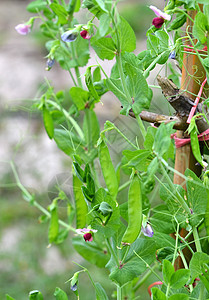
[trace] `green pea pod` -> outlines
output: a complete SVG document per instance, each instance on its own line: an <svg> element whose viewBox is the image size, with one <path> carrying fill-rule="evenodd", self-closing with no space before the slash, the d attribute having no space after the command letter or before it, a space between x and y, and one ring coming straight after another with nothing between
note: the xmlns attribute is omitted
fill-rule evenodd
<svg viewBox="0 0 209 300"><path fill-rule="evenodd" d="M204 185L206 186L207 190L207 203L205 215L205 225L207 236L209 236L209 171L206 171L205 175L204 176ZM209 241L209 238L208 239Z"/></svg>
<svg viewBox="0 0 209 300"><path fill-rule="evenodd" d="M134 242L137 238L141 230L142 220L142 200L141 183L139 178L137 174L135 174L132 179L129 190L128 197L128 226L123 236L122 240L122 244L130 244Z"/></svg>
<svg viewBox="0 0 209 300"><path fill-rule="evenodd" d="M54 136L54 126L52 117L48 109L44 106L43 107L43 118L45 129L50 139L52 139Z"/></svg>
<svg viewBox="0 0 209 300"><path fill-rule="evenodd" d="M100 164L102 169L103 176L108 190L111 196L115 199L117 195L118 189L118 181L117 177L109 152L108 148L105 142L104 143L103 139L99 145L98 151Z"/></svg>
<svg viewBox="0 0 209 300"><path fill-rule="evenodd" d="M86 224L86 216L88 212L87 204L86 203L82 190L82 183L77 176L73 176L73 190L75 202L76 210L76 228L84 228Z"/></svg>
<svg viewBox="0 0 209 300"><path fill-rule="evenodd" d="M51 214L49 229L48 235L49 243L56 242L59 232L59 222L58 213L57 202L55 199L49 207L49 210Z"/></svg>
<svg viewBox="0 0 209 300"><path fill-rule="evenodd" d="M195 158L197 161L197 163L198 161L203 168L204 166L202 160L202 156L200 150L199 143L196 130L194 129L193 128L190 132L191 145L193 154Z"/></svg>
<svg viewBox="0 0 209 300"><path fill-rule="evenodd" d="M98 102L100 101L100 97L99 97L93 84L93 81L91 73L91 67L89 67L86 69L85 78L85 82L88 89L91 95L97 103Z"/></svg>

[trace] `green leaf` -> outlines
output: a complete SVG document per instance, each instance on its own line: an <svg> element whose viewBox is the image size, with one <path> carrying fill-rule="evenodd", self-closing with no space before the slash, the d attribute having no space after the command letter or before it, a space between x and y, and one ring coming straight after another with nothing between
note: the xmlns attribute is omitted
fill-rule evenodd
<svg viewBox="0 0 209 300"><path fill-rule="evenodd" d="M146 263L150 265L155 259L155 244L153 240L149 239L138 238L135 242L131 244L130 248L123 265L119 267L118 267L114 265L107 265L111 272L109 278L121 286L132 280L137 277L141 274L146 270ZM139 258L141 257L142 259ZM141 260L143 259L144 261Z"/></svg>
<svg viewBox="0 0 209 300"><path fill-rule="evenodd" d="M188 179L186 183L187 191L188 203L191 209L192 209L192 213L190 217L190 224L193 226L197 225L201 220L203 218L206 211L207 201L207 191L203 183L191 170L187 169L185 172L185 176L188 177L189 181Z"/></svg>
<svg viewBox="0 0 209 300"><path fill-rule="evenodd" d="M166 124L162 123L159 127L155 136L155 138L153 146L153 150L161 157L167 152L170 147L171 141L170 135L173 133L173 127L174 123L172 122L168 124Z"/></svg>
<svg viewBox="0 0 209 300"><path fill-rule="evenodd" d="M96 290L96 300L107 300L109 299L104 289L100 283L96 282L95 284Z"/></svg>
<svg viewBox="0 0 209 300"><path fill-rule="evenodd" d="M96 53L100 59L105 60L103 59L112 60L116 54L116 48L114 43L112 39L113 38L107 38L103 37L97 40L93 38L91 40L91 44Z"/></svg>
<svg viewBox="0 0 209 300"><path fill-rule="evenodd" d="M66 293L61 289L57 287L56 288L54 294L54 295L56 298L56 300L68 300L68 297Z"/></svg>
<svg viewBox="0 0 209 300"><path fill-rule="evenodd" d="M75 104L78 109L79 110L83 110L85 107L86 102L89 100L89 92L82 89L83 88L77 87L72 87L69 92L73 102Z"/></svg>
<svg viewBox="0 0 209 300"><path fill-rule="evenodd" d="M33 290L35 291L31 291L29 294L29 300L43 300L43 296L41 292L37 290Z"/></svg>
<svg viewBox="0 0 209 300"><path fill-rule="evenodd" d="M7 294L6 295L6 300L16 300Z"/></svg>
<svg viewBox="0 0 209 300"><path fill-rule="evenodd" d="M100 18L99 29L99 33L100 37L102 37L106 35L108 31L110 26L111 18L108 14L104 13L106 14L103 14Z"/></svg>
<svg viewBox="0 0 209 300"><path fill-rule="evenodd" d="M154 208L154 212L151 218L150 219L154 232L160 232L169 234L175 232L176 229L175 228L174 223L173 216L168 210L166 205L159 205Z"/></svg>
<svg viewBox="0 0 209 300"><path fill-rule="evenodd" d="M145 138L144 144L144 148L151 151L153 146L154 141L156 132L157 132L157 128L153 127L154 126L150 126L147 128L147 132Z"/></svg>
<svg viewBox="0 0 209 300"><path fill-rule="evenodd" d="M120 45L120 49L117 50L120 50L123 54L126 50L126 52L131 52L135 50L136 46L136 39L135 34L132 28L129 24L124 18L120 16L119 22L117 24L117 28L119 39ZM117 35L115 35L113 36L116 46L117 44Z"/></svg>
<svg viewBox="0 0 209 300"><path fill-rule="evenodd" d="M54 136L54 126L52 117L50 112L44 105L43 110L43 118L45 129L50 139L52 139Z"/></svg>
<svg viewBox="0 0 209 300"><path fill-rule="evenodd" d="M109 259L109 256L106 252L105 253L103 248L93 242L85 242L83 238L84 237L75 237L72 239L72 243L76 251L85 259L91 263L95 265L100 268L106 267L105 266Z"/></svg>
<svg viewBox="0 0 209 300"><path fill-rule="evenodd" d="M66 24L68 21L68 13L62 5L56 3L52 3L51 5L50 3L50 7L55 14L56 14L58 18L58 22L62 25Z"/></svg>
<svg viewBox="0 0 209 300"><path fill-rule="evenodd" d="M208 255L205 253L199 252L195 252L197 253L194 253L190 262L190 266L189 266L191 271L191 275L192 277L191 282L193 282L195 278L200 277L198 276L202 274L202 268L203 264L208 264L209 262L209 255Z"/></svg>
<svg viewBox="0 0 209 300"><path fill-rule="evenodd" d="M174 274L173 273L170 279L170 284L173 289L179 289L185 285L189 279L190 277L190 270L186 269L179 269L181 270L177 270Z"/></svg>
<svg viewBox="0 0 209 300"><path fill-rule="evenodd" d="M123 87L120 79L108 78L106 84L107 82L107 88L114 93L114 94L120 101L123 107L127 112L129 111L131 107L128 101L126 96L123 92Z"/></svg>
<svg viewBox="0 0 209 300"><path fill-rule="evenodd" d="M133 168L133 167L137 170L142 171L146 171L150 161L151 152L148 150L141 149L139 150L132 151L130 150L125 150L122 152L123 154L126 158L126 163L124 166L124 167L128 167Z"/></svg>
<svg viewBox="0 0 209 300"><path fill-rule="evenodd" d="M47 1L41 0L38 0L34 1L28 4L27 9L26 7L27 11L28 11L32 13L37 13L37 12L42 10L47 7Z"/></svg>
<svg viewBox="0 0 209 300"><path fill-rule="evenodd" d="M208 20L206 16L202 12L198 12L196 16L195 17L193 29L193 33L194 37L198 39L202 44L205 44L207 40L207 34Z"/></svg>
<svg viewBox="0 0 209 300"><path fill-rule="evenodd" d="M155 232L152 239L155 241L156 245L156 248L159 249L166 247L171 247L174 251L175 247L175 240L170 236L166 234L162 233L160 233L156 232L156 234ZM179 244L180 246L180 243Z"/></svg>
<svg viewBox="0 0 209 300"><path fill-rule="evenodd" d="M163 278L166 284L169 284L171 282L171 278L172 276L175 272L174 268L170 261L169 261L165 259L163 261Z"/></svg>
<svg viewBox="0 0 209 300"><path fill-rule="evenodd" d="M151 290L152 294L152 299L155 300L166 300L167 298L166 296L162 291L155 287L154 286Z"/></svg>
<svg viewBox="0 0 209 300"><path fill-rule="evenodd" d="M168 298L168 300L187 300L192 299L194 298L189 298L189 296L185 294L178 293L178 294L173 295Z"/></svg>

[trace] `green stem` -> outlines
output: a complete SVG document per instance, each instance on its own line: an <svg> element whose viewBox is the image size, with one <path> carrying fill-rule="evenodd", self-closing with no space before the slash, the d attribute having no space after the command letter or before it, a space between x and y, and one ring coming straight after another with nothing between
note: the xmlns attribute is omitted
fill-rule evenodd
<svg viewBox="0 0 209 300"><path fill-rule="evenodd" d="M143 258L136 253L136 251L133 251L136 256L145 263L147 268L149 268L152 273L162 282L163 282L163 279L152 269L154 268L151 268Z"/></svg>
<svg viewBox="0 0 209 300"><path fill-rule="evenodd" d="M47 100L46 102L51 104L52 106L56 108L60 111L63 112L63 113L67 120L68 119L73 126L77 132L82 141L84 140L84 136L83 132L78 124L69 114L64 108L60 107L60 105L51 100Z"/></svg>
<svg viewBox="0 0 209 300"><path fill-rule="evenodd" d="M117 300L122 300L122 288L121 287L117 285Z"/></svg>
<svg viewBox="0 0 209 300"><path fill-rule="evenodd" d="M142 285L149 277L152 273L154 269L156 269L158 265L156 264L155 264L152 269L147 271L147 272L142 278L135 286L133 289L134 292L136 292Z"/></svg>
<svg viewBox="0 0 209 300"><path fill-rule="evenodd" d="M197 228L198 227L193 227L192 230L193 230L194 240L197 252L202 252L201 246L198 233Z"/></svg>
<svg viewBox="0 0 209 300"><path fill-rule="evenodd" d="M177 223L177 228L176 237L175 244L175 248L173 256L172 265L174 265L177 253L178 245L178 241L179 227L179 223Z"/></svg>
<svg viewBox="0 0 209 300"><path fill-rule="evenodd" d="M155 65L168 50L165 51L161 53L161 54L157 56L149 66L144 72L144 74L143 74L145 78L147 78L150 70L152 70L152 69Z"/></svg>
<svg viewBox="0 0 209 300"><path fill-rule="evenodd" d="M111 244L108 238L106 240L107 247L109 251L112 255L118 268L120 267L120 265L117 257L113 249L112 248Z"/></svg>
<svg viewBox="0 0 209 300"><path fill-rule="evenodd" d="M128 142L131 146L137 150L138 150L138 147L131 142L118 128L114 125L114 129Z"/></svg>
<svg viewBox="0 0 209 300"><path fill-rule="evenodd" d="M44 214L49 218L51 218L51 215L46 209L33 199L33 195L30 194L27 190L22 184L20 181L19 177L16 170L13 162L11 160L10 164L15 178L17 184L16 185L18 186L25 196L25 200L30 203L37 208ZM70 231L76 232L76 229L75 229L68 224L61 220L58 220L59 224L66 228Z"/></svg>
<svg viewBox="0 0 209 300"><path fill-rule="evenodd" d="M81 77L80 73L79 68L77 65L74 69L75 69L76 76L78 84L79 87L82 88L82 84ZM74 44L73 41L70 45L71 47L72 57L77 63L76 50L74 46Z"/></svg>
<svg viewBox="0 0 209 300"><path fill-rule="evenodd" d="M184 265L184 267L185 269L189 269L188 266L187 262L183 253L179 248L179 253L181 257L182 261ZM189 286L190 290L191 293L193 291L193 287L191 283Z"/></svg>
<svg viewBox="0 0 209 300"><path fill-rule="evenodd" d="M126 257L128 254L130 247L130 245L126 245L126 249L125 253L121 262L121 266L123 264L126 258Z"/></svg>
<svg viewBox="0 0 209 300"><path fill-rule="evenodd" d="M140 117L138 114L135 114L135 116L139 126L141 132L144 140L145 140L146 134L146 130Z"/></svg>
<svg viewBox="0 0 209 300"><path fill-rule="evenodd" d="M130 185L131 181L132 180L130 180L126 182L118 188L118 192L122 191L124 189Z"/></svg>

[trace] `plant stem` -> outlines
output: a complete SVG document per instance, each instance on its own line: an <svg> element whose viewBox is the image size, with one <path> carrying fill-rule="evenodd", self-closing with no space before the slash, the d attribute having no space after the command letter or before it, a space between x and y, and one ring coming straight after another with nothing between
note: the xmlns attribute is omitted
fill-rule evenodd
<svg viewBox="0 0 209 300"><path fill-rule="evenodd" d="M17 184L16 185L18 186L25 196L25 200L37 208L44 214L49 218L51 218L51 215L46 209L33 199L33 195L30 194L27 190L22 184L20 181L19 177L16 170L13 162L11 160L10 164L15 178ZM69 230L70 231L76 232L76 229L75 229L68 224L61 220L59 220L58 223Z"/></svg>
<svg viewBox="0 0 209 300"><path fill-rule="evenodd" d="M197 252L202 252L201 246L199 238L198 232L196 227L193 227L192 230L193 230L194 240Z"/></svg>
<svg viewBox="0 0 209 300"><path fill-rule="evenodd" d="M75 69L76 76L77 78L78 85L81 89L82 88L82 84L81 77L80 73L79 68L77 65L74 69ZM74 48L74 44L73 41L70 45L71 47L72 57L77 63L76 53L75 46Z"/></svg>
<svg viewBox="0 0 209 300"><path fill-rule="evenodd" d="M128 186L130 185L131 181L132 180L130 180L126 182L118 188L118 192L122 191L124 189Z"/></svg>
<svg viewBox="0 0 209 300"><path fill-rule="evenodd" d="M120 265L117 257L113 249L112 248L111 244L109 239L107 237L106 241L107 247L109 251L112 255L118 268L120 267Z"/></svg>
<svg viewBox="0 0 209 300"><path fill-rule="evenodd" d="M185 270L186 269L189 269L188 266L187 262L183 253L182 250L179 249L179 253L181 257L182 261L184 265ZM190 290L191 293L193 291L193 287L191 283L189 286Z"/></svg>
<svg viewBox="0 0 209 300"><path fill-rule="evenodd" d="M129 251L130 247L130 245L128 245L127 244L125 253L121 262L121 266L123 264Z"/></svg>
<svg viewBox="0 0 209 300"><path fill-rule="evenodd" d="M121 300L122 298L122 288L121 287L117 285L117 300Z"/></svg>
<svg viewBox="0 0 209 300"><path fill-rule="evenodd" d="M134 292L136 292L142 285L149 277L152 273L154 269L159 265L155 264L152 269L147 271L147 272L138 283L138 285L137 283L133 289Z"/></svg>
<svg viewBox="0 0 209 300"><path fill-rule="evenodd" d="M145 140L146 134L146 130L140 117L138 114L135 114L135 116L139 126L141 132L144 140Z"/></svg>

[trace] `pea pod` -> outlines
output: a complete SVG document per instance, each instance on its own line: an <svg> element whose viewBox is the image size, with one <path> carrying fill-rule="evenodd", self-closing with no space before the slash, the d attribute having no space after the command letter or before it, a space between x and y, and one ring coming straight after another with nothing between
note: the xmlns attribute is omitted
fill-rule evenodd
<svg viewBox="0 0 209 300"><path fill-rule="evenodd" d="M209 236L209 171L206 171L204 177L204 185L206 186L207 190L207 203L205 215L205 225L207 236ZM208 239L209 241L209 238Z"/></svg>
<svg viewBox="0 0 209 300"><path fill-rule="evenodd" d="M192 150L194 156L197 161L198 162L199 162L202 167L204 167L203 165L202 156L200 150L199 143L196 131L193 129L190 133L191 144Z"/></svg>
<svg viewBox="0 0 209 300"><path fill-rule="evenodd" d="M103 176L108 190L111 196L115 199L117 195L118 189L118 182L116 174L109 152L108 148L105 142L104 143L103 139L99 145L98 151L100 164L102 169Z"/></svg>
<svg viewBox="0 0 209 300"><path fill-rule="evenodd" d="M73 190L75 202L76 210L76 228L84 228L86 224L86 216L88 212L87 203L86 205L85 199L82 192L82 183L77 176L73 176Z"/></svg>
<svg viewBox="0 0 209 300"><path fill-rule="evenodd" d="M141 230L142 220L142 200L141 183L139 178L137 174L134 174L134 175L131 182L128 195L128 226L123 236L122 240L122 244L130 244L134 242L138 236Z"/></svg>
<svg viewBox="0 0 209 300"><path fill-rule="evenodd" d="M100 97L98 95L96 90L93 84L93 81L91 73L91 67L89 67L86 69L85 78L85 82L88 89L91 95L97 103L98 101L99 103Z"/></svg>

